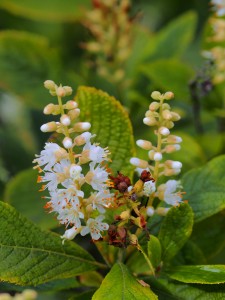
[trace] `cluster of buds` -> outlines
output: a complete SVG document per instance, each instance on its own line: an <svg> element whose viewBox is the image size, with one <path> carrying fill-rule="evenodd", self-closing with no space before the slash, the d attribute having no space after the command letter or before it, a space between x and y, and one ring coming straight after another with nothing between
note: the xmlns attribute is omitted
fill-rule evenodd
<svg viewBox="0 0 225 300"><path fill-rule="evenodd" d="M212 0L211 3L213 7L214 14L210 19L209 21L212 29L212 35L207 39L211 43L224 43L225 39L225 21L223 17L225 16L225 1L223 0ZM216 84L223 82L225 79L225 49L221 44L220 46L216 45L216 46L211 47L211 49L207 51L203 51L203 56L211 60L215 63L215 70L213 78L213 82Z"/></svg>
<svg viewBox="0 0 225 300"><path fill-rule="evenodd" d="M37 295L38 296L36 291L29 289L24 290L22 293L17 293L13 296L9 295L11 294L5 293L0 294L0 300L33 300L37 299Z"/></svg>
<svg viewBox="0 0 225 300"><path fill-rule="evenodd" d="M168 177L176 175L180 173L182 167L182 163L178 161L164 160L164 154L168 154L180 150L180 143L182 142L182 138L171 134L170 131L174 126L174 122L180 120L180 115L172 110L169 104L165 102L171 100L174 96L172 92L167 92L164 94L159 93L158 91L154 91L151 96L154 101L149 106L149 110L147 111L143 120L144 124L151 127L156 127L154 132L157 138L157 144L155 147L152 142L145 140L137 140L137 145L141 148L148 151L148 160L144 160L134 157L130 159L131 164L137 167L137 171L142 174L140 178L143 182L141 191L143 195L149 197L148 203L146 209L147 216L152 216L155 212L161 215L165 215L169 208L158 207L154 209L153 202L154 198L157 198L167 203L167 204L175 206L179 204L182 200L181 186L179 181L173 180L168 180L165 184L157 185L159 177L164 176ZM147 173L151 173L153 178L145 181L141 178Z"/></svg>
<svg viewBox="0 0 225 300"><path fill-rule="evenodd" d="M52 80L48 80L43 84L49 91L51 95L58 97L58 104L48 104L44 109L44 114L60 115L60 122L50 122L41 126L41 131L46 132L55 132L63 136L61 145L51 142L46 143L44 148L38 156L32 161L38 165L34 168L38 168L41 175L38 176L38 182L43 183L41 190L48 189L50 196L45 198L50 199L45 206L49 211L57 214L57 218L61 224L65 225L67 229L62 237L63 239L72 239L79 233L83 236L90 233L93 240L97 240L102 237L102 232L108 230L109 225L103 222L105 210L110 207L113 198L108 186L109 181L108 176L108 171L104 162L109 161L109 152L107 148L102 148L96 143L92 144L91 140L94 136L88 131L92 125L87 122L79 122L78 119L80 112L77 101L70 100L63 104L62 98L71 94L72 88L65 86L57 86Z"/></svg>
<svg viewBox="0 0 225 300"><path fill-rule="evenodd" d="M132 23L129 16L130 2L129 0L92 0L94 8L93 10L87 13L87 17L84 25L89 29L95 40L81 44L87 51L95 56L96 67L99 75L114 83L121 82L124 78L124 65L130 53L132 39L131 30Z"/></svg>

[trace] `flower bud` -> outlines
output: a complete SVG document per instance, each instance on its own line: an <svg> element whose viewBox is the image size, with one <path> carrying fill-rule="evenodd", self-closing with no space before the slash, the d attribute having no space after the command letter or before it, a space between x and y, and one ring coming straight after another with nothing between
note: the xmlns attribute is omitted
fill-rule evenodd
<svg viewBox="0 0 225 300"><path fill-rule="evenodd" d="M10 294L6 293L1 293L0 295L0 299L3 300L13 300L14 298L15 297L11 297Z"/></svg>
<svg viewBox="0 0 225 300"><path fill-rule="evenodd" d="M74 239L74 238L77 234L78 232L76 228L74 227L71 228L65 231L64 235L60 237L63 239L71 240Z"/></svg>
<svg viewBox="0 0 225 300"><path fill-rule="evenodd" d="M170 111L166 109L167 110L163 110L162 115L163 119L167 120L171 120L172 119L172 115Z"/></svg>
<svg viewBox="0 0 225 300"><path fill-rule="evenodd" d="M55 105L51 103L46 106L45 107L43 111L43 113L47 115L52 114L55 108Z"/></svg>
<svg viewBox="0 0 225 300"><path fill-rule="evenodd" d="M92 137L91 133L87 132L84 132L84 133L76 137L74 140L75 145L79 146L83 145Z"/></svg>
<svg viewBox="0 0 225 300"><path fill-rule="evenodd" d="M164 164L168 167L174 169L181 169L182 167L182 163L178 161L166 160Z"/></svg>
<svg viewBox="0 0 225 300"><path fill-rule="evenodd" d="M150 160L154 160L155 151L154 150L150 150L148 153L148 156Z"/></svg>
<svg viewBox="0 0 225 300"><path fill-rule="evenodd" d="M170 110L171 108L169 104L167 103L163 103L162 108L164 110Z"/></svg>
<svg viewBox="0 0 225 300"><path fill-rule="evenodd" d="M170 132L168 128L166 127L160 127L159 129L159 133L164 136L166 136L170 134Z"/></svg>
<svg viewBox="0 0 225 300"><path fill-rule="evenodd" d="M138 237L134 234L130 234L129 237L129 241L131 245L137 245L138 243Z"/></svg>
<svg viewBox="0 0 225 300"><path fill-rule="evenodd" d="M181 147L179 144L175 144L173 145L167 145L165 148L165 152L167 153L171 153L177 151L178 151L182 148Z"/></svg>
<svg viewBox="0 0 225 300"><path fill-rule="evenodd" d="M59 86L56 90L56 93L58 97L62 97L66 96L66 92L64 88L60 86L60 88Z"/></svg>
<svg viewBox="0 0 225 300"><path fill-rule="evenodd" d="M149 126L153 126L157 124L157 120L153 117L145 117L143 120L143 122L144 124Z"/></svg>
<svg viewBox="0 0 225 300"><path fill-rule="evenodd" d="M79 117L80 113L80 109L78 108L74 109L71 110L67 113L71 120L73 120Z"/></svg>
<svg viewBox="0 0 225 300"><path fill-rule="evenodd" d="M71 101L67 101L66 103L63 107L68 110L74 109L78 107L78 105L76 101L70 100Z"/></svg>
<svg viewBox="0 0 225 300"><path fill-rule="evenodd" d="M169 135L167 138L167 142L170 143L181 143L182 142L182 138L178 136L173 135Z"/></svg>
<svg viewBox="0 0 225 300"><path fill-rule="evenodd" d="M172 129L174 127L174 123L171 121L167 121L167 120L163 122L163 125L169 129Z"/></svg>
<svg viewBox="0 0 225 300"><path fill-rule="evenodd" d="M133 157L133 158L130 159L130 163L135 166L140 168L144 169L148 167L148 162L144 160L142 160L138 158Z"/></svg>
<svg viewBox="0 0 225 300"><path fill-rule="evenodd" d="M165 168L163 174L166 176L173 176L179 174L181 171L182 170L178 168L174 169L169 169Z"/></svg>
<svg viewBox="0 0 225 300"><path fill-rule="evenodd" d="M61 116L60 121L64 126L69 126L71 122L70 117L67 115L65 114Z"/></svg>
<svg viewBox="0 0 225 300"><path fill-rule="evenodd" d="M160 105L160 103L158 102L152 102L149 106L149 110L151 111L155 111L159 109Z"/></svg>
<svg viewBox="0 0 225 300"><path fill-rule="evenodd" d="M44 83L44 87L49 90L55 90L56 84L55 85L54 81L50 80L46 80Z"/></svg>
<svg viewBox="0 0 225 300"><path fill-rule="evenodd" d="M22 292L23 300L35 300L38 295L36 291L35 290L27 289Z"/></svg>
<svg viewBox="0 0 225 300"><path fill-rule="evenodd" d="M158 207L155 211L157 214L161 216L165 216L168 212L170 208L160 207Z"/></svg>
<svg viewBox="0 0 225 300"><path fill-rule="evenodd" d="M162 160L162 154L160 152L156 152L154 155L154 157L153 157L155 161L159 161Z"/></svg>
<svg viewBox="0 0 225 300"><path fill-rule="evenodd" d="M174 98L174 94L171 92L166 92L164 95L164 99L166 100L170 100Z"/></svg>
<svg viewBox="0 0 225 300"><path fill-rule="evenodd" d="M143 140L139 139L141 140L137 140L136 143L139 147L143 149L148 150L152 149L152 143L149 141Z"/></svg>
<svg viewBox="0 0 225 300"><path fill-rule="evenodd" d="M63 140L63 142L62 142L65 148L67 149L72 148L73 145L72 140L71 138L67 137L66 136Z"/></svg>
<svg viewBox="0 0 225 300"><path fill-rule="evenodd" d="M147 110L145 114L145 117L154 117L158 115L158 113L150 110Z"/></svg>
<svg viewBox="0 0 225 300"><path fill-rule="evenodd" d="M171 120L173 121L177 121L181 119L181 118L179 114L175 112L171 112L172 116Z"/></svg>
<svg viewBox="0 0 225 300"><path fill-rule="evenodd" d="M127 211L123 211L120 215L121 220L128 220L130 217L130 210L125 210Z"/></svg>
<svg viewBox="0 0 225 300"><path fill-rule="evenodd" d="M153 91L151 95L151 97L155 100L161 100L161 93L157 91Z"/></svg>
<svg viewBox="0 0 225 300"><path fill-rule="evenodd" d="M149 217L153 216L155 211L154 208L155 207L149 206L146 208L146 213L148 217L149 215Z"/></svg>
<svg viewBox="0 0 225 300"><path fill-rule="evenodd" d="M70 96L71 95L73 90L72 89L70 86L63 86L63 88L65 92L65 96Z"/></svg>
<svg viewBox="0 0 225 300"><path fill-rule="evenodd" d="M53 121L42 125L40 128L41 131L44 132L51 132L56 131L57 127L57 126L56 122Z"/></svg>
<svg viewBox="0 0 225 300"><path fill-rule="evenodd" d="M88 122L79 122L75 124L73 128L75 132L78 132L87 131L91 128L91 124Z"/></svg>

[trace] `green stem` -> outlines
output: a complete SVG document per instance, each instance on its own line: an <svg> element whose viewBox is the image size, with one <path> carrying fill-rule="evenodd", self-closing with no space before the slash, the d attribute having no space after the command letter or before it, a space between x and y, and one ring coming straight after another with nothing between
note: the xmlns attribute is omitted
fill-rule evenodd
<svg viewBox="0 0 225 300"><path fill-rule="evenodd" d="M143 255L148 265L153 276L155 276L155 271L153 266L148 257L142 248L139 244L137 244L137 248Z"/></svg>

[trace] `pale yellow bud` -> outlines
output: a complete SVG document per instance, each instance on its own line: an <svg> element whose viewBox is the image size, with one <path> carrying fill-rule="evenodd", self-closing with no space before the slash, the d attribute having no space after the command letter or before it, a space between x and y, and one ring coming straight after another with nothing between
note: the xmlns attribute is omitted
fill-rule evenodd
<svg viewBox="0 0 225 300"><path fill-rule="evenodd" d="M169 208L162 207L158 207L155 211L158 215L163 216L164 216L168 213L169 209Z"/></svg>
<svg viewBox="0 0 225 300"><path fill-rule="evenodd" d="M58 97L62 97L66 96L66 90L64 88L60 86L61 87L59 87L56 89L56 93Z"/></svg>
<svg viewBox="0 0 225 300"><path fill-rule="evenodd" d="M166 176L171 176L176 175L180 173L181 169L169 169L165 168L163 174Z"/></svg>
<svg viewBox="0 0 225 300"><path fill-rule="evenodd" d="M136 143L139 147L143 149L148 150L152 149L152 143L150 141L142 140L137 140Z"/></svg>
<svg viewBox="0 0 225 300"><path fill-rule="evenodd" d="M159 109L160 105L160 103L158 102L152 102L149 106L149 110L151 111L155 111Z"/></svg>
<svg viewBox="0 0 225 300"><path fill-rule="evenodd" d="M170 100L174 98L174 94L171 92L166 92L164 95L164 99L166 100Z"/></svg>
<svg viewBox="0 0 225 300"><path fill-rule="evenodd" d="M166 153L170 153L180 150L180 148L181 148L179 144L176 144L172 145L168 145L165 147L165 151Z"/></svg>
<svg viewBox="0 0 225 300"><path fill-rule="evenodd" d="M129 240L131 245L137 245L138 243L138 239L136 235L134 234L130 234L129 236Z"/></svg>
<svg viewBox="0 0 225 300"><path fill-rule="evenodd" d="M161 93L157 91L153 91L151 95L151 97L155 100L161 100Z"/></svg>
<svg viewBox="0 0 225 300"><path fill-rule="evenodd" d="M71 120L73 120L79 117L80 113L80 109L78 108L74 108L76 109L73 109L68 112L68 116L69 116Z"/></svg>
<svg viewBox="0 0 225 300"><path fill-rule="evenodd" d="M162 108L164 110L170 110L171 108L169 104L167 103L163 103Z"/></svg>
<svg viewBox="0 0 225 300"><path fill-rule="evenodd" d="M44 83L44 87L49 90L55 90L56 85L55 85L54 81L50 80L46 80Z"/></svg>
<svg viewBox="0 0 225 300"><path fill-rule="evenodd" d="M182 142L182 138L178 136L173 135L169 135L167 138L167 142L170 143L181 143Z"/></svg>
<svg viewBox="0 0 225 300"><path fill-rule="evenodd" d="M82 135L78 135L80 136L77 136L74 140L75 145L80 146L85 144L86 142L85 136L84 138Z"/></svg>
<svg viewBox="0 0 225 300"><path fill-rule="evenodd" d="M70 100L68 101L67 101L65 105L63 105L64 108L68 110L75 109L79 106L78 105L76 101Z"/></svg>
<svg viewBox="0 0 225 300"><path fill-rule="evenodd" d="M143 122L144 124L149 126L153 126L157 124L157 120L153 117L145 117L143 120Z"/></svg>
<svg viewBox="0 0 225 300"><path fill-rule="evenodd" d="M181 119L181 118L179 114L175 112L171 112L172 116L171 120L173 121L177 121Z"/></svg>
<svg viewBox="0 0 225 300"><path fill-rule="evenodd" d="M154 160L155 151L154 150L150 150L148 153L148 156L150 160Z"/></svg>
<svg viewBox="0 0 225 300"><path fill-rule="evenodd" d="M56 131L57 127L57 126L56 122L52 122L54 121L47 123L42 125L40 129L42 132L51 132Z"/></svg>
<svg viewBox="0 0 225 300"><path fill-rule="evenodd" d="M60 121L64 126L69 126L71 122L70 117L67 115L65 114L61 116Z"/></svg>
<svg viewBox="0 0 225 300"><path fill-rule="evenodd" d="M148 167L148 162L144 160L142 160L138 158L137 158L134 157L130 159L130 163L135 166L140 168L145 169Z"/></svg>
<svg viewBox="0 0 225 300"><path fill-rule="evenodd" d="M71 138L67 137L66 136L63 140L63 142L62 142L65 148L68 149L72 148L73 147L73 143Z"/></svg>
<svg viewBox="0 0 225 300"><path fill-rule="evenodd" d="M163 110L162 115L163 119L167 120L171 120L172 119L172 115L170 111L166 109L167 110Z"/></svg>
<svg viewBox="0 0 225 300"><path fill-rule="evenodd" d="M79 122L75 124L73 128L75 132L80 132L87 131L91 128L91 124L88 122Z"/></svg>
<svg viewBox="0 0 225 300"><path fill-rule="evenodd" d="M70 96L71 95L73 90L72 89L70 86L63 86L63 88L65 92L65 96Z"/></svg>
<svg viewBox="0 0 225 300"><path fill-rule="evenodd" d="M24 298L22 299L27 300L32 300L36 299L36 298L38 295L36 291L35 290L27 289L23 291L22 294Z"/></svg>
<svg viewBox="0 0 225 300"><path fill-rule="evenodd" d="M165 120L163 123L163 125L169 129L173 128L174 127L174 123L171 121Z"/></svg>
<svg viewBox="0 0 225 300"><path fill-rule="evenodd" d="M45 107L43 111L44 114L49 115L47 114L52 114L55 108L55 105L51 103L46 106Z"/></svg>
<svg viewBox="0 0 225 300"><path fill-rule="evenodd" d="M130 217L130 210L125 210L127 211L123 211L120 215L120 218L123 220L128 220Z"/></svg>

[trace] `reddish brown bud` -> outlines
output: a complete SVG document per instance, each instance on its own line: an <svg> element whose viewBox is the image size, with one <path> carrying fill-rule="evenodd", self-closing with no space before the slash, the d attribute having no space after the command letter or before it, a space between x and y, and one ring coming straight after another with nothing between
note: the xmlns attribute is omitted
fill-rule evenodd
<svg viewBox="0 0 225 300"><path fill-rule="evenodd" d="M118 190L120 193L124 193L126 192L128 187L131 186L131 182L129 178L130 177L125 176L119 172L118 173L117 177L109 176L112 181L113 181L114 189Z"/></svg>
<svg viewBox="0 0 225 300"><path fill-rule="evenodd" d="M154 178L152 177L150 172L146 170L143 170L141 174L140 179L144 182L151 181L155 182Z"/></svg>

